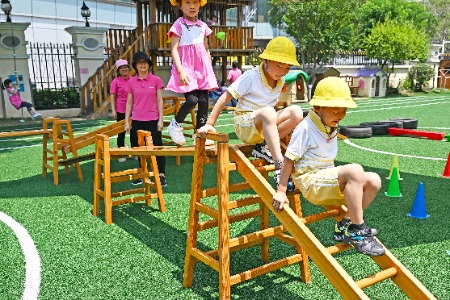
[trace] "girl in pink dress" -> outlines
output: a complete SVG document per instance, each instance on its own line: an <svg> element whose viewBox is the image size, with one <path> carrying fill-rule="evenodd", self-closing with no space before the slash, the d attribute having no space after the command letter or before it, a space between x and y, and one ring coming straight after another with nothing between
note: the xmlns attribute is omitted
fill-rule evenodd
<svg viewBox="0 0 450 300"><path fill-rule="evenodd" d="M3 83L3 89L6 89L9 99L12 105L18 110L24 107L26 107L32 118L33 119L38 118L42 118L42 115L36 111L32 103L26 102L21 99L19 91L18 86L13 84L13 83L10 79L6 79Z"/></svg>
<svg viewBox="0 0 450 300"><path fill-rule="evenodd" d="M171 4L179 7L183 14L183 16L177 19L169 30L168 35L171 39L172 47L171 51L173 62L170 79L167 85L166 89L177 93L183 93L186 100L173 120L168 127L168 131L173 141L177 144L181 145L186 142L183 132L182 124L187 116L198 103L198 108L196 118L196 129L205 125L208 114L208 92L218 88L217 81L213 69L211 59L208 48L208 42L207 37L213 32L206 24L197 18L200 7L206 4L207 0L170 0Z"/></svg>

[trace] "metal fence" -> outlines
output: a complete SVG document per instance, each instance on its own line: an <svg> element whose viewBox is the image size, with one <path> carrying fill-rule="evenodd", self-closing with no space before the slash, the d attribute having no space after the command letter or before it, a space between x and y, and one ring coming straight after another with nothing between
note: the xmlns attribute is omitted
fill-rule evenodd
<svg viewBox="0 0 450 300"><path fill-rule="evenodd" d="M36 43L32 43L27 46L27 51L30 57L29 61L30 71L30 80L34 102L37 109L54 109L80 107L79 92L79 87L77 82L75 82L75 74L72 47L68 44Z"/></svg>

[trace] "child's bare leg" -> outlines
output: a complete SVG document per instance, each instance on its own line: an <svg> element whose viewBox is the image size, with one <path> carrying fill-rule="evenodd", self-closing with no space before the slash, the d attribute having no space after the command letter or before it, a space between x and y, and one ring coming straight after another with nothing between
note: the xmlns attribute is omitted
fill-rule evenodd
<svg viewBox="0 0 450 300"><path fill-rule="evenodd" d="M364 175L364 184L363 191L362 206L364 210L370 205L376 196L379 191L381 187L381 179L379 175L375 173L371 172L365 172Z"/></svg>
<svg viewBox="0 0 450 300"><path fill-rule="evenodd" d="M274 108L268 107L267 107L256 110L254 113L255 125L258 130L262 130L267 145L273 157L274 161L282 161L283 159L280 144L280 136L278 132L277 123L277 114Z"/></svg>
<svg viewBox="0 0 450 300"><path fill-rule="evenodd" d="M278 115L277 124L279 135L281 139L292 133L296 126L301 122L303 118L303 114L301 108L297 106L290 106L282 110L282 112Z"/></svg>
<svg viewBox="0 0 450 300"><path fill-rule="evenodd" d="M347 164L349 165L338 166L338 181L340 185L340 188L344 193L348 210L346 216L350 218L352 223L357 224L364 224L363 213L363 198L364 176L364 171L361 165L355 164Z"/></svg>

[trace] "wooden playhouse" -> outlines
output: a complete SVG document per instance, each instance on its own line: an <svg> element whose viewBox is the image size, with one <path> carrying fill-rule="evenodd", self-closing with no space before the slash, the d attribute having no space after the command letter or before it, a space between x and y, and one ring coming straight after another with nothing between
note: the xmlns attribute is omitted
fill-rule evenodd
<svg viewBox="0 0 450 300"><path fill-rule="evenodd" d="M387 76L381 69L377 68L360 68L354 75L354 81L358 86L358 97L386 97L387 80Z"/></svg>

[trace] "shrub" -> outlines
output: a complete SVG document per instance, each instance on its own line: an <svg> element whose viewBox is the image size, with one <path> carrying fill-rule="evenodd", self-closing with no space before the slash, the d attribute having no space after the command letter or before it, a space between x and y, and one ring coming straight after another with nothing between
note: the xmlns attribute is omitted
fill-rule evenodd
<svg viewBox="0 0 450 300"><path fill-rule="evenodd" d="M74 108L80 108L80 96L77 88L62 88L60 89L41 89L43 90L34 89L32 90L35 109L39 110Z"/></svg>
<svg viewBox="0 0 450 300"><path fill-rule="evenodd" d="M415 91L422 91L425 82L428 82L432 77L434 73L434 71L432 67L428 65L421 63L420 63L410 68L408 75L408 76L414 84L413 86Z"/></svg>

